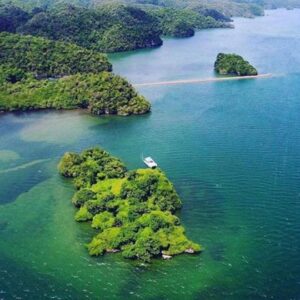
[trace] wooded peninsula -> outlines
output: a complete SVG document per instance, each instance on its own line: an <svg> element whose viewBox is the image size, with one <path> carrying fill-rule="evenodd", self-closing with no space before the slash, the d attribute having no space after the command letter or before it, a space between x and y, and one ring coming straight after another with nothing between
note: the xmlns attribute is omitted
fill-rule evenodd
<svg viewBox="0 0 300 300"><path fill-rule="evenodd" d="M51 41L40 37L26 36L2 32L0 36L0 111L23 111L43 109L72 109L79 108L88 109L91 113L99 115L108 114L128 115L133 114L142 114L150 111L151 105L144 97L140 96L128 82L121 77L111 73L112 67L106 56L95 51L86 49L73 44Z"/></svg>

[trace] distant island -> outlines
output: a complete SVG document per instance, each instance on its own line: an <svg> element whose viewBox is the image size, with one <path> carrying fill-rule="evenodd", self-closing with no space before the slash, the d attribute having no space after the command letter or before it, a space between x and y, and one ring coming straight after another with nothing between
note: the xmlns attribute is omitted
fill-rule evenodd
<svg viewBox="0 0 300 300"><path fill-rule="evenodd" d="M219 53L218 55L214 66L215 70L218 74L225 75L247 76L254 76L259 75L257 71L248 61L244 60L241 56L234 54L229 54Z"/></svg>
<svg viewBox="0 0 300 300"><path fill-rule="evenodd" d="M120 252L124 258L138 259L148 263L155 256L169 259L174 255L185 253L195 253L201 251L201 246L189 240L185 235L185 231L178 217L173 214L182 207L182 203L173 186L164 173L158 169L140 169L129 172L121 161L100 148L91 148L79 154L67 152L62 158L59 164L59 171L64 177L72 178L77 191L72 198L72 202L78 209L74 220L81 222L91 221L91 225L95 230L95 236L87 246L90 255L95 256L111 253Z"/></svg>
<svg viewBox="0 0 300 300"><path fill-rule="evenodd" d="M73 109L78 108L87 109L93 114L99 115L108 114L127 115L148 113L151 108L150 103L135 91L131 84L121 77L111 73L112 67L105 55L95 51L83 48L73 44L49 40L41 37L25 36L3 32L0 36L0 112L37 110L44 109Z"/></svg>

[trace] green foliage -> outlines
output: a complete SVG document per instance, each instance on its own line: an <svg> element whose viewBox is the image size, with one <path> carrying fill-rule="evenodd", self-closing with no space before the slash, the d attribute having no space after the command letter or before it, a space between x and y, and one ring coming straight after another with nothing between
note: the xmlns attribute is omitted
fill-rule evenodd
<svg viewBox="0 0 300 300"><path fill-rule="evenodd" d="M0 111L21 111L52 108L57 109L65 109L88 108L92 114L100 115L107 114L116 114L120 115L141 114L148 112L150 109L150 103L143 97L137 94L131 85L125 79L107 72L103 72L98 74L81 74L73 75L54 80L36 80L31 78L25 81L14 83L16 84L7 83L0 85ZM110 176L114 176L113 169ZM110 168L113 166L107 165L106 168Z"/></svg>
<svg viewBox="0 0 300 300"><path fill-rule="evenodd" d="M84 205L84 203L90 200L95 199L96 194L90 189L86 188L83 188L81 189L75 193L72 199L72 203L77 207L80 207Z"/></svg>
<svg viewBox="0 0 300 300"><path fill-rule="evenodd" d="M217 57L217 59L215 63L215 69L219 74L226 75L251 76L249 75L253 76L258 74L257 70L247 61L244 60L241 56L234 54L229 54L219 53Z"/></svg>
<svg viewBox="0 0 300 300"><path fill-rule="evenodd" d="M65 153L59 164L59 171L64 176L74 178L74 185L79 189L75 194L72 201L79 209L75 216L76 221L87 221L92 220L91 226L99 232L88 245L90 255L101 255L107 252L121 251L124 258L140 259L148 263L151 258L164 254L173 255L182 253L189 249L195 252L201 251L200 246L187 239L179 220L173 213L181 207L181 202L173 186L161 170L143 169L127 172L123 164L118 160L99 148L84 150L81 154Z"/></svg>
<svg viewBox="0 0 300 300"><path fill-rule="evenodd" d="M21 111L53 108L60 109L89 108L90 112L97 115L108 114L129 115L147 113L150 109L150 103L140 96L126 80L109 72L112 68L106 56L97 52L85 49L72 44L50 41L43 38L7 33L0 33L0 111ZM113 177L114 167L107 164L106 168L112 168L111 175Z"/></svg>
<svg viewBox="0 0 300 300"><path fill-rule="evenodd" d="M22 80L27 78L27 74L22 69L15 67L10 67L6 65L0 65L0 85L6 83L15 83Z"/></svg>
<svg viewBox="0 0 300 300"><path fill-rule="evenodd" d="M6 31L45 37L54 40L60 40L73 43L86 48L103 52L115 52L160 46L162 42L160 35L179 37L188 37L194 35L195 30L210 28L230 27L230 16L245 16L249 17L263 14L262 6L255 3L239 3L235 1L223 0L204 2L197 0L184 1L180 0L148 0L144 1L138 0L122 0L112 1L98 0L94 1L88 0L64 0L55 4L48 0L37 2L29 0L27 4L14 0L12 3L25 8L34 8L29 12L13 5L9 5L0 7L0 19L5 20L0 25L0 31ZM39 4L42 8L34 7Z"/></svg>
<svg viewBox="0 0 300 300"><path fill-rule="evenodd" d="M170 4L166 5L159 3L163 6L172 6L168 8L162 8L160 5L155 8L142 4L148 4L135 1L123 1L126 5L114 3L99 6L94 3L89 3L92 5L75 6L72 4L79 4L74 1L65 1L66 5L50 5L51 9L35 9L28 13L17 7L11 5L3 8L2 15L0 9L0 17L14 20L13 24L0 27L0 31L20 32L19 33L45 37L54 40L60 40L74 43L83 47L104 52L115 52L160 46L162 42L160 35L180 37L188 37L194 35L194 31L200 29L222 27L228 27L227 23L229 19L214 9L206 10L201 7L193 11L187 4L186 9ZM14 12L17 15L11 18L6 16L13 16ZM140 5L132 6L136 2ZM19 15L24 15L21 20ZM4 23L10 24L8 21Z"/></svg>
<svg viewBox="0 0 300 300"><path fill-rule="evenodd" d="M0 31L15 32L16 32L17 28L22 25L26 23L30 18L30 17L29 13L25 11L18 7L8 4L10 5L4 5L0 3Z"/></svg>
<svg viewBox="0 0 300 300"><path fill-rule="evenodd" d="M0 65L4 64L13 68L17 68L25 72L33 73L35 77L39 78L56 77L80 73L98 73L104 71L111 71L112 67L106 56L97 52L85 49L72 44L52 41L38 37L24 36L2 32L0 35L0 47L1 51L0 60Z"/></svg>
<svg viewBox="0 0 300 300"><path fill-rule="evenodd" d="M92 226L92 227L96 229L100 229L102 231L108 228L109 228L113 227L115 223L115 219L112 213L108 212L109 211L105 211L103 212L98 214L93 217Z"/></svg>
<svg viewBox="0 0 300 300"><path fill-rule="evenodd" d="M139 8L116 4L103 6L98 9L90 9L77 6L67 5L60 6L53 9L45 10L37 10L36 13L32 13L29 19L25 21L19 22L6 28L5 26L0 27L2 30L40 36L54 40L60 40L74 43L80 46L102 52L109 52L124 51L159 46L163 43L159 36L160 32L157 28L157 20ZM2 18L0 10L0 20ZM13 14L12 10L9 14Z"/></svg>
<svg viewBox="0 0 300 300"><path fill-rule="evenodd" d="M103 173L105 177L100 180L102 180L110 177L111 168L107 168L107 166L114 166L116 172L114 172L116 178L121 178L125 176L126 169L123 163L118 159L112 156L107 152L101 149L97 148L88 149L79 154L69 152L65 153L58 166L59 171L63 176L76 179L80 178L82 182L82 187L90 187L98 181L98 175Z"/></svg>
<svg viewBox="0 0 300 300"><path fill-rule="evenodd" d="M210 16L205 16L197 12L187 9L166 8L152 9L147 10L159 20L160 27L163 34L167 36L181 37L185 37L194 36L195 30L211 28L228 27L226 23L216 20Z"/></svg>
<svg viewBox="0 0 300 300"><path fill-rule="evenodd" d="M90 220L94 217L93 216L88 210L86 206L84 206L80 207L80 208L75 215L75 220L79 222L82 222Z"/></svg>

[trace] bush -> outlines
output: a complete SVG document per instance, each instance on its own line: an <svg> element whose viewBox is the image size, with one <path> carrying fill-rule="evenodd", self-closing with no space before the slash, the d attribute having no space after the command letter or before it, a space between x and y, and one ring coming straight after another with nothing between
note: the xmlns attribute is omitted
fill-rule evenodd
<svg viewBox="0 0 300 300"><path fill-rule="evenodd" d="M82 189L81 189L75 193L72 199L72 203L77 207L80 207L84 205L85 203L86 202L95 198L96 194L90 189L84 188Z"/></svg>

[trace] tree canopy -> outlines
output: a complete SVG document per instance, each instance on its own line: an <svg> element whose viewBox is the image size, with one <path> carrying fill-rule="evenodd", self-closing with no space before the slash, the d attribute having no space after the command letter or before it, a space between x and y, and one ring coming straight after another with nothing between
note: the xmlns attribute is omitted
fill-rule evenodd
<svg viewBox="0 0 300 300"><path fill-rule="evenodd" d="M0 24L0 31L6 31L45 37L52 40L59 40L67 42L71 42L83 47L94 50L104 52L112 52L123 51L160 46L162 42L157 24L157 20L140 8L117 4L103 6L93 9L70 5L64 5L50 9L35 9L29 14L24 11L24 16L17 18L14 14L21 15L21 9L11 5L0 10L0 19L5 18L8 20Z"/></svg>
<svg viewBox="0 0 300 300"><path fill-rule="evenodd" d="M69 43L57 42L45 39L40 37L25 36L3 32L0 35L0 64L20 69L25 72L33 73L36 78L58 77L80 73L98 73L104 71L112 71L112 66L109 62L106 55L74 45Z"/></svg>
<svg viewBox="0 0 300 300"><path fill-rule="evenodd" d="M91 113L99 115L106 114L126 115L147 113L150 109L150 103L143 97L137 94L133 87L124 79L111 73L111 65L108 61L106 56L97 52L85 49L75 45L67 43L50 41L43 38L7 33L0 33L0 111L20 111L52 108L61 109L88 108Z"/></svg>
<svg viewBox="0 0 300 300"><path fill-rule="evenodd" d="M110 114L126 115L135 114L143 114L150 110L150 103L143 97L137 94L133 88L125 79L108 72L102 72L98 74L78 74L65 77L54 80L37 80L29 77L13 84L10 76L16 77L21 71L17 69L9 69L10 81L0 85L0 111L22 111L54 108L55 109L64 109L87 108L92 113L97 115ZM0 70L0 81L1 79L1 68Z"/></svg>
<svg viewBox="0 0 300 300"><path fill-rule="evenodd" d="M128 171L122 162L118 159L113 157L104 150L98 148L86 149L80 154L67 152L62 158L59 164L59 171L63 176L73 179L77 191L73 197L72 202L78 209L74 219L80 222L90 221L92 226L95 230L95 235L87 246L90 255L102 255L107 252L122 252L123 257L149 262L151 258L166 255L170 256L186 252L195 253L200 251L202 247L188 239L178 217L173 214L183 205L172 184L161 170L143 169Z"/></svg>
<svg viewBox="0 0 300 300"><path fill-rule="evenodd" d="M147 10L151 14L159 20L159 24L163 35L167 36L180 37L189 37L194 35L195 31L201 29L214 28L229 27L231 26L223 21L218 21L209 15L205 16L197 12L193 11L189 9L167 8L152 8Z"/></svg>
<svg viewBox="0 0 300 300"><path fill-rule="evenodd" d="M202 7L182 8L174 6L167 7L146 5L146 3L130 3L131 5L116 3L112 3L98 6L98 5L77 6L79 1L64 1L63 4L53 6L46 3L44 6L25 11L18 7L11 4L0 6L0 27L0 31L5 31L44 37L53 40L57 40L74 43L80 46L90 49L103 52L116 52L132 50L143 48L150 48L162 45L161 35L180 37L188 37L193 35L196 30L208 28L224 27L228 27L230 19L226 17L221 13L213 9L205 9Z"/></svg>
<svg viewBox="0 0 300 300"><path fill-rule="evenodd" d="M217 57L217 59L215 63L215 68L216 72L222 75L230 75L245 76L254 75L252 76L259 75L257 71L248 61L244 60L241 56L234 54L229 54L219 53Z"/></svg>

